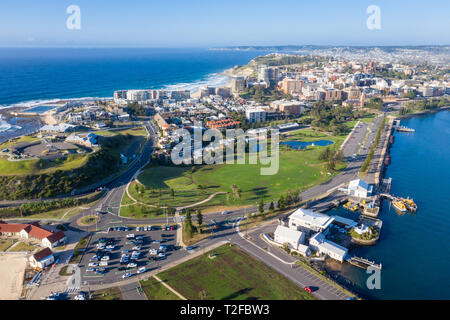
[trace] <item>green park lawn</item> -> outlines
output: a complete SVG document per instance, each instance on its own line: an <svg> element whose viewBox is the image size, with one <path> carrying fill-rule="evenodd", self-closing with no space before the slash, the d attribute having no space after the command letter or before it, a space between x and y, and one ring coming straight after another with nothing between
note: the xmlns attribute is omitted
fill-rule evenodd
<svg viewBox="0 0 450 320"><path fill-rule="evenodd" d="M171 291L164 286L158 281L155 278L151 277L148 280L144 281L140 281L140 284L148 300L180 300L180 298Z"/></svg>
<svg viewBox="0 0 450 320"><path fill-rule="evenodd" d="M11 239L0 239L0 252L4 252L5 251L11 246L15 243L15 241Z"/></svg>
<svg viewBox="0 0 450 320"><path fill-rule="evenodd" d="M199 166L148 166L137 179L147 187L142 194L134 181L130 186L129 191L132 197L143 203L159 206L167 206L178 207L202 201L212 194L218 192L232 192L232 186L236 185L241 191L241 198L223 195L218 195L200 207L219 205L234 206L255 204L262 196L265 202L278 200L281 195L285 196L289 191L304 190L329 179L345 167L345 163L339 163L335 172L328 173L325 168L325 162L318 160L318 156L324 147L317 146L309 147L303 150L297 150L284 146L280 146L279 171L273 175L260 175L260 167L268 167L261 164L219 164ZM338 148L342 143L347 135L334 136L308 129L303 129L282 137L283 141L293 140L314 141L326 139L335 142L331 147ZM127 196L123 204L127 204L130 200ZM174 190L174 196L170 194L170 189Z"/></svg>
<svg viewBox="0 0 450 320"><path fill-rule="evenodd" d="M129 134L135 136L147 136L147 132L144 127L137 127L135 128L128 129L122 130L116 130L112 131L106 130L95 131L96 136L97 135L106 136L114 136L120 134L124 134L122 135Z"/></svg>
<svg viewBox="0 0 450 320"><path fill-rule="evenodd" d="M35 159L15 161L10 161L5 157L0 157L0 169L1 175L15 175L42 174L49 173L53 172L57 170L72 170L78 168L82 166L86 163L88 159L88 155L70 155L66 160L56 161L47 161L43 167L39 167L39 160Z"/></svg>
<svg viewBox="0 0 450 320"><path fill-rule="evenodd" d="M123 300L123 297L119 287L110 287L112 288L100 289L102 290L97 290L91 293L91 300Z"/></svg>
<svg viewBox="0 0 450 320"><path fill-rule="evenodd" d="M31 244L29 244L25 242L20 242L17 244L8 251L12 252L16 252L29 251L33 251L35 248L35 246Z"/></svg>
<svg viewBox="0 0 450 320"><path fill-rule="evenodd" d="M235 300L254 300L258 299L275 300L293 300L314 299L314 297L292 282L263 263L250 256L235 246L224 245L205 254L185 262L173 268L158 274L158 277L188 299ZM209 256L210 252L216 256L212 260Z"/></svg>

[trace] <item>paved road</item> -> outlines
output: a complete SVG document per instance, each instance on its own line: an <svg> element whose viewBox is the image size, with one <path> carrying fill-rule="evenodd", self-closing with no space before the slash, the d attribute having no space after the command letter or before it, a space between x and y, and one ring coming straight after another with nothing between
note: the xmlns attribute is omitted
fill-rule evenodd
<svg viewBox="0 0 450 320"><path fill-rule="evenodd" d="M147 299L145 295L141 290L140 294L137 289L140 286L138 282L134 282L134 283L123 285L119 287L122 294L123 299L126 300L147 300Z"/></svg>
<svg viewBox="0 0 450 320"><path fill-rule="evenodd" d="M257 211L257 206L249 208L235 210L225 215L218 213L204 215L205 224L210 225L214 222L220 228L210 237L199 242L196 249L189 252L185 250L178 250L176 254L170 255L167 259L160 262L161 266L173 263L178 260L185 259L188 255L199 252L204 248L209 247L225 240L234 243L259 260L265 263L299 285L317 287L316 296L322 299L342 299L346 296L302 267L293 268L291 264L292 257L280 257L280 252L274 252L278 259L261 248L268 245L258 242L250 242L242 238L233 225L237 218L244 218L247 213ZM109 190L96 206L84 212L83 214L92 214L98 210L105 211L109 209L110 213L100 215L100 220L97 227L102 230L113 224L155 224L166 223L166 218L139 220L120 217L117 214L126 185L149 160L156 131L149 121L146 126L152 136L139 159L134 165L108 185ZM303 192L301 198L306 199L318 196L351 180L356 177L375 137L381 118L377 117L373 124L361 123L352 133L351 137L343 149L344 156L349 162L348 167L342 172L328 181ZM76 221L79 215L70 219L70 226L75 229L82 229L89 232L89 228L83 228L77 225ZM130 287L127 285L122 288L132 299ZM169 223L180 222L171 217ZM256 234L253 238L259 238ZM264 205L267 209L269 204ZM355 158L351 157L356 154Z"/></svg>

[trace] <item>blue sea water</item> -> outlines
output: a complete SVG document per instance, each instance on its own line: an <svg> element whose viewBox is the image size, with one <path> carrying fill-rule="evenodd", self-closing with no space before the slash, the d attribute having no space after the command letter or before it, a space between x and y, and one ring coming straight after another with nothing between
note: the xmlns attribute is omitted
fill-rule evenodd
<svg viewBox="0 0 450 320"><path fill-rule="evenodd" d="M385 177L392 177L391 194L404 197L411 196L418 205L417 213L400 215L390 206L388 201L384 201L379 217L383 222L379 243L374 246L356 248L350 253L383 263L381 274L381 289L369 290L365 284L369 275L363 270L346 264L342 266L341 274L353 283L356 290L368 298L381 299L450 299L450 120L450 111L443 111L435 114L416 117L402 121L402 125L416 129L414 133L395 133L395 141L391 149L392 163L387 167ZM356 220L359 215L341 208L327 212L331 214L336 214Z"/></svg>
<svg viewBox="0 0 450 320"><path fill-rule="evenodd" d="M130 49L126 48L118 49L109 48L95 49L60 49L52 48L14 49L0 49L0 107L25 102L69 98L94 97L112 97L115 90L126 89L157 89L169 86L190 89L201 84L224 85L228 79L218 74L227 69L239 65L247 64L254 57L269 53L262 51L223 51L203 49L162 49L146 48Z"/></svg>

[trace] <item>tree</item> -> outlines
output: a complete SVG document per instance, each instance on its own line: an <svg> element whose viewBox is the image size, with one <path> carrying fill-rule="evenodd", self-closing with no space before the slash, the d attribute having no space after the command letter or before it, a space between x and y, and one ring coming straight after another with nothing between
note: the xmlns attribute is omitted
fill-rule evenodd
<svg viewBox="0 0 450 320"><path fill-rule="evenodd" d="M270 204L269 209L272 213L274 210L274 205L273 200Z"/></svg>
<svg viewBox="0 0 450 320"><path fill-rule="evenodd" d="M265 212L264 211L264 204L263 199L261 196L258 206L258 211L261 213Z"/></svg>
<svg viewBox="0 0 450 320"><path fill-rule="evenodd" d="M198 209L197 212L197 221L199 226L201 226L203 223L203 216L200 209Z"/></svg>
<svg viewBox="0 0 450 320"><path fill-rule="evenodd" d="M189 238L191 238L194 232L191 217L191 213L190 209L187 209L186 213L186 217L184 221L185 231L186 231Z"/></svg>
<svg viewBox="0 0 450 320"><path fill-rule="evenodd" d="M172 199L174 199L175 195L174 188L173 190L171 187L170 192Z"/></svg>
<svg viewBox="0 0 450 320"><path fill-rule="evenodd" d="M283 196L281 195L278 201L278 208L280 209L284 209L285 207L285 201Z"/></svg>

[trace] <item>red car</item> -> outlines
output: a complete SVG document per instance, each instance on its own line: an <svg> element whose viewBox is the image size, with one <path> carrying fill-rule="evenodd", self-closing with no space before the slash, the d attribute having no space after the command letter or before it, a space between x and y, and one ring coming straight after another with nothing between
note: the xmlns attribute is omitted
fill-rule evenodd
<svg viewBox="0 0 450 320"><path fill-rule="evenodd" d="M310 287L307 286L303 288L307 291L307 292L312 293L312 291Z"/></svg>

